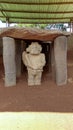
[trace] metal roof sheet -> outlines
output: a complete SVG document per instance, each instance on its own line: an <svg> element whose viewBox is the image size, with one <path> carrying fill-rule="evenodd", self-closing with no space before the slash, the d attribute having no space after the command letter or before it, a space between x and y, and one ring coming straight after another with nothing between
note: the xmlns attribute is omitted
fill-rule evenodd
<svg viewBox="0 0 73 130"><path fill-rule="evenodd" d="M40 23L38 24L43 23L54 23L71 22L73 19L73 0L0 0L0 20L3 20L1 21L6 22L6 19L9 20L10 23Z"/></svg>

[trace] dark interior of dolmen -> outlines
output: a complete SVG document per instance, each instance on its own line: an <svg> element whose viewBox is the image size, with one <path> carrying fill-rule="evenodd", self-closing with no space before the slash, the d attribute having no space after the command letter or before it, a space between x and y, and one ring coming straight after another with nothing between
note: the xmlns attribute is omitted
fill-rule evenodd
<svg viewBox="0 0 73 130"><path fill-rule="evenodd" d="M16 48L20 48L16 51L20 51L21 49L21 58L22 58L22 52L25 51L28 46L33 42L38 42L42 47L42 53L46 54L45 55L46 61L46 65L44 67L44 72L49 72L50 74L51 70L51 52L52 44L50 42L46 42L35 40L29 40L15 39ZM1 69L0 73L1 73L0 75L2 75L3 72L4 73L3 57L3 47L2 38L0 38L0 69L1 67L0 71ZM21 59L21 72L23 75L24 71L26 71L26 66L23 64L22 59ZM18 53L20 52L15 52Z"/></svg>

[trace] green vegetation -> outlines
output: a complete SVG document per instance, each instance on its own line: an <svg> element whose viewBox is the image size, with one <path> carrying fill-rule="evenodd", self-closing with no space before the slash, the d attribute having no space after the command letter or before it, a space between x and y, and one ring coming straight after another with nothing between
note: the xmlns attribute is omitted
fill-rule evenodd
<svg viewBox="0 0 73 130"><path fill-rule="evenodd" d="M16 26L23 27L31 27L42 28L43 29L47 26L49 25L47 24L19 24Z"/></svg>
<svg viewBox="0 0 73 130"><path fill-rule="evenodd" d="M22 27L31 27L35 28L48 29L49 30L50 29L54 30L53 29L63 30L61 31L66 31L67 27L65 24L61 23L62 24L17 24L17 26Z"/></svg>

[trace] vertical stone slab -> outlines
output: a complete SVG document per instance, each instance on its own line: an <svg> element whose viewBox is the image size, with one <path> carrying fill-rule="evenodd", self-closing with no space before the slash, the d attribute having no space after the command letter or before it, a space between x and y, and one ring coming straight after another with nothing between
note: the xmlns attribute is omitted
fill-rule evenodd
<svg viewBox="0 0 73 130"><path fill-rule="evenodd" d="M27 50L26 49L27 43L23 40L21 40L21 53L24 53L22 52ZM24 68L26 68L23 63L21 59L21 72L24 73Z"/></svg>
<svg viewBox="0 0 73 130"><path fill-rule="evenodd" d="M18 78L21 74L21 41L20 40L16 40L16 56L15 54L16 60L16 75Z"/></svg>
<svg viewBox="0 0 73 130"><path fill-rule="evenodd" d="M55 81L56 74L55 67L55 61L54 48L54 43L52 43L51 48L51 64L52 76L53 81Z"/></svg>
<svg viewBox="0 0 73 130"><path fill-rule="evenodd" d="M5 37L3 37L3 58L5 73L5 86L12 86L16 85L16 71L15 58L15 42L13 38Z"/></svg>
<svg viewBox="0 0 73 130"><path fill-rule="evenodd" d="M2 38L0 38L0 56L2 56L3 52L3 47Z"/></svg>
<svg viewBox="0 0 73 130"><path fill-rule="evenodd" d="M64 36L60 36L56 38L54 42L54 49L55 63L56 79L57 86L58 85L63 85L67 83L67 38Z"/></svg>

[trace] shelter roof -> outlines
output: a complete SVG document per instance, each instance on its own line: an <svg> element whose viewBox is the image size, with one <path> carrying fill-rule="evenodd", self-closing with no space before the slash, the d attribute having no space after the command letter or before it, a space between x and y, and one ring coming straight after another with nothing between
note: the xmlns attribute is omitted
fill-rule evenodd
<svg viewBox="0 0 73 130"><path fill-rule="evenodd" d="M36 24L45 23L56 23L69 22L73 21L73 0L0 0L0 20L3 20L1 21L6 22L6 18L10 23L38 23Z"/></svg>

